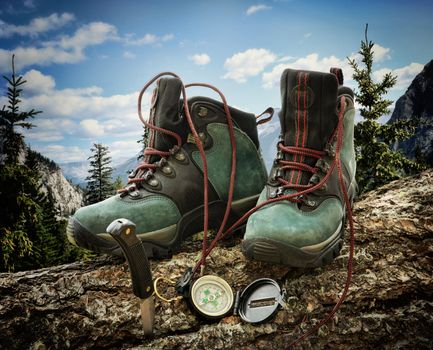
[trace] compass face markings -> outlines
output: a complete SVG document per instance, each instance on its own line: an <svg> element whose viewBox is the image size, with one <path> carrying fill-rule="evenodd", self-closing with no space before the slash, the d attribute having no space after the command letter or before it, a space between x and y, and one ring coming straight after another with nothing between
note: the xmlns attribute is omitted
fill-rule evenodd
<svg viewBox="0 0 433 350"><path fill-rule="evenodd" d="M191 293L191 297L199 312L203 313L204 315L217 317L223 315L229 311L233 303L233 295L230 286L225 281L218 277L214 276L203 276L194 284Z"/></svg>

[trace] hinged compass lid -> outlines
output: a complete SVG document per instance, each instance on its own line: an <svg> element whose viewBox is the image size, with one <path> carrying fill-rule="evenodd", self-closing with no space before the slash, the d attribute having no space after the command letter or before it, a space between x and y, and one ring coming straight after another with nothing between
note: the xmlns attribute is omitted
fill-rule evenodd
<svg viewBox="0 0 433 350"><path fill-rule="evenodd" d="M239 315L244 321L251 323L257 323L264 322L271 318L282 305L283 307L283 301L285 293L285 290L280 288L276 281L268 278L262 278L256 280L245 288L237 299L238 305L234 305L237 310Z"/></svg>

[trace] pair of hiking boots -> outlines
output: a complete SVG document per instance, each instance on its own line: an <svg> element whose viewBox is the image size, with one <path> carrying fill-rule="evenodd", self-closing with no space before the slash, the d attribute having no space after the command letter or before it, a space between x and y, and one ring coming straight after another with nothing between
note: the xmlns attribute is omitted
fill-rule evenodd
<svg viewBox="0 0 433 350"><path fill-rule="evenodd" d="M130 175L130 184L123 192L101 202L81 208L70 218L67 229L68 238L73 244L98 252L122 255L121 249L106 231L107 226L117 218L126 218L136 223L138 236L142 241L148 255L157 258L169 257L181 248L181 243L189 236L203 229L204 202L204 174L207 173L207 189L209 227L218 229L224 217L227 201L232 198L226 228L254 207L258 206L243 225L245 232L242 249L247 258L297 267L315 267L330 262L340 251L345 223L345 208L356 194L355 170L356 166L353 137L354 113L353 92L344 85L341 70L332 68L330 73L286 69L281 76L281 93L282 105L279 114L281 131L277 146L277 154L269 176L261 156L255 115L244 112L207 97L196 96L185 101L181 96L185 88L179 78L159 78L153 95L149 124L153 126L145 162ZM229 185L232 172L232 136L236 145L235 175L233 193L229 195ZM197 135L201 141L206 158L204 162L197 144ZM230 113L233 125L231 130L227 117ZM197 131L193 136L191 122Z"/></svg>

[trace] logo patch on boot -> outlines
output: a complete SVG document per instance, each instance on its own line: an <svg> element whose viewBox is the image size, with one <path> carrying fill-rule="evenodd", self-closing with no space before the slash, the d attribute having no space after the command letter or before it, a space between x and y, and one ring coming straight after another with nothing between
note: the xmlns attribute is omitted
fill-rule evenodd
<svg viewBox="0 0 433 350"><path fill-rule="evenodd" d="M311 107L314 101L314 93L310 87L303 85L296 85L292 90L290 94L289 99L290 103L297 109L303 110Z"/></svg>

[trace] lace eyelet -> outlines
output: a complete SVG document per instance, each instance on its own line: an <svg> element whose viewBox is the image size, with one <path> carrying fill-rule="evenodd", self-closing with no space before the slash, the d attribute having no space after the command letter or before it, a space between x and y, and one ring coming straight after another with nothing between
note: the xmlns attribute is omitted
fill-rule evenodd
<svg viewBox="0 0 433 350"><path fill-rule="evenodd" d="M148 180L148 184L153 187L157 187L159 185L159 181L155 178L152 178L149 182Z"/></svg>
<svg viewBox="0 0 433 350"><path fill-rule="evenodd" d="M161 172L162 170L163 174L168 175L172 175L173 173L173 168L168 165L167 165L163 167L162 166Z"/></svg>
<svg viewBox="0 0 433 350"><path fill-rule="evenodd" d="M174 156L175 159L179 161L184 162L186 158L183 152L179 151L180 152L177 152Z"/></svg>
<svg viewBox="0 0 433 350"><path fill-rule="evenodd" d="M153 172L152 172L149 170L145 172L143 176L143 178L147 183L153 176Z"/></svg>

